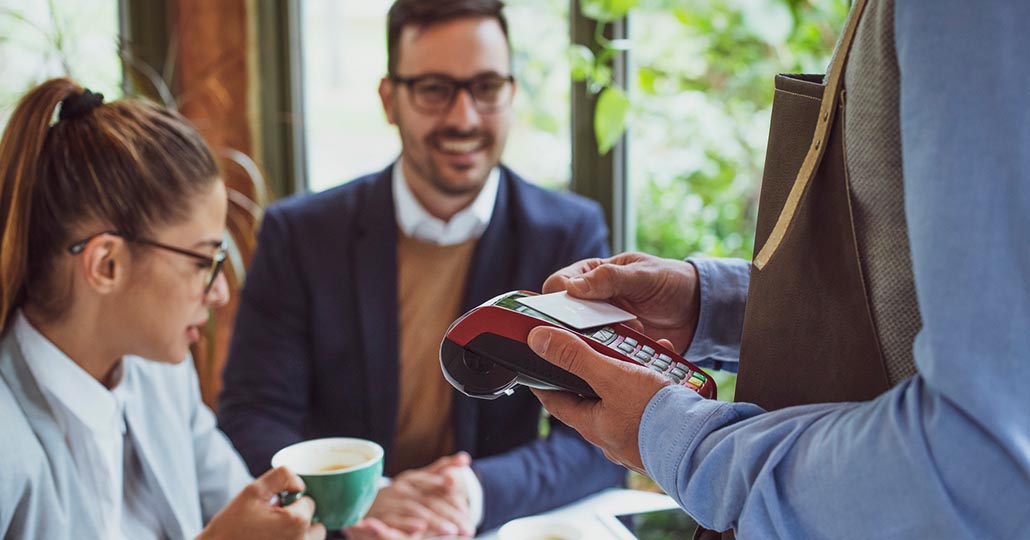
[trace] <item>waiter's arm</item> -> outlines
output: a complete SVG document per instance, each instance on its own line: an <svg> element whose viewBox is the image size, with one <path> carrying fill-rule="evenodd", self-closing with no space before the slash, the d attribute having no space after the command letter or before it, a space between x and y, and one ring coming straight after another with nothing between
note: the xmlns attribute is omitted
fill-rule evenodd
<svg viewBox="0 0 1030 540"><path fill-rule="evenodd" d="M662 386L647 371L597 355L554 330L534 331L550 340L541 354L620 399L591 402L565 395L540 395L553 413L630 466L642 464L654 479L705 527L720 530L735 528L741 537L840 538L1024 538L1030 536L1030 421L1029 354L1030 348L1030 254L1025 237L1030 228L1030 68L1025 59L1030 37L1019 25L1030 18L1030 4L996 1L937 0L898 3L896 17L906 204L917 293L924 326L913 347L919 373L871 402L801 406L766 413L754 405L708 401L681 387ZM629 432L637 446L620 439ZM643 412L628 410L641 401Z"/></svg>

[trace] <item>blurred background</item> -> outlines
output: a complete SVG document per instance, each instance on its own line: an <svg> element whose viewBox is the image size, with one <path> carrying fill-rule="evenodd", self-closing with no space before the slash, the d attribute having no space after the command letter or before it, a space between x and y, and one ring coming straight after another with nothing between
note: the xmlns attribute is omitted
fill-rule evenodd
<svg viewBox="0 0 1030 540"><path fill-rule="evenodd" d="M615 251L638 250L675 259L697 254L750 258L775 74L781 72L823 73L849 7L848 0L506 0L519 92L514 106L518 114L503 161L529 179L552 188L573 190L598 200L606 210ZM386 69L385 17L389 0L0 0L0 128L4 125L21 93L53 76L69 75L111 100L125 95L148 97L177 109L195 122L222 159L231 200L229 222L233 288L241 287L263 207L278 197L326 189L387 165L399 154L399 139L381 111L376 88ZM234 302L214 314L206 338L195 352L205 400L214 407L235 307ZM719 376L720 399L733 398L733 378Z"/></svg>

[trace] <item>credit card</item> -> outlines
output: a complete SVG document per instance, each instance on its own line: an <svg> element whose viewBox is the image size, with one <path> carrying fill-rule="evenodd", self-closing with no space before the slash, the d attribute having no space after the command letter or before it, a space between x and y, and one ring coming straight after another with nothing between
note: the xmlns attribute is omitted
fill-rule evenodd
<svg viewBox="0 0 1030 540"><path fill-rule="evenodd" d="M606 302L580 299L567 295L566 290L555 293L518 298L516 301L533 309L543 313L575 329L579 330L632 320L636 318L633 314Z"/></svg>

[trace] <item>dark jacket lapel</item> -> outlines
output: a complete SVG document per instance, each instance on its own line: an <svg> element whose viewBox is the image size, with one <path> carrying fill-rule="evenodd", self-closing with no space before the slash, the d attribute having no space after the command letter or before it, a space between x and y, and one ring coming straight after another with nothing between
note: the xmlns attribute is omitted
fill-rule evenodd
<svg viewBox="0 0 1030 540"><path fill-rule="evenodd" d="M512 177L512 172L502 166L496 201L489 225L477 243L472 259L462 303L462 314L494 296L514 280L516 269L513 263L515 255L522 252L512 219ZM457 448L465 450L476 456L477 429L479 400L467 397L455 390L453 413L455 429L455 441Z"/></svg>
<svg viewBox="0 0 1030 540"><path fill-rule="evenodd" d="M391 185L392 166L381 172L365 194L357 222L357 233L352 262L354 271L356 296L359 301L353 312L360 321L362 338L360 349L353 352L363 355L368 408L368 427L373 439L385 442L386 458L389 462L396 425L397 407L399 402L397 372L399 364L398 342L397 257L396 253L397 229Z"/></svg>

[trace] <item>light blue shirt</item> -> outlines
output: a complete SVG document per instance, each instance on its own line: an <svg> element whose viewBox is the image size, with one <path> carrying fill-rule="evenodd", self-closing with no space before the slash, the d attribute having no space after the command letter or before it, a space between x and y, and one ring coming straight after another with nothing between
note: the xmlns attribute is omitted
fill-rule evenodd
<svg viewBox="0 0 1030 540"><path fill-rule="evenodd" d="M118 405L91 404L95 412L60 410L49 392L85 392L54 380L68 376L67 370L47 373L41 381L34 376L34 368L53 369L56 359L42 335L30 336L26 326L0 334L0 469L0 538L62 540L153 537L194 538L206 523L252 480L228 439L216 428L214 415L201 401L196 369L191 358L175 366L128 356L123 359ZM105 496L95 483L103 478L82 474L79 457L103 459L112 453L102 449L81 455L80 441L97 448L105 444L86 440L90 435L70 428L71 414L88 416L91 424L99 417L105 424L125 419L125 453L110 466L97 462L97 467L110 471L123 464L124 494L115 485L114 496ZM109 513L119 499L126 501L122 515L129 517L126 522ZM62 402L82 410L83 403L60 396Z"/></svg>
<svg viewBox="0 0 1030 540"><path fill-rule="evenodd" d="M125 418L126 400L135 394L133 390L135 369L124 369L127 363L145 361L131 356L123 358L114 369L111 378L113 388L107 389L34 327L20 310L15 310L11 331L25 357L32 359L27 364L65 440L75 468L75 481L79 482L93 503L88 506L102 529L99 538L110 539L131 538L135 540L158 539L163 535L160 520L156 514L160 496L158 487L137 466L132 441Z"/></svg>
<svg viewBox="0 0 1030 540"><path fill-rule="evenodd" d="M896 5L896 46L901 77L900 104L906 208L915 282L923 326L913 345L918 373L871 402L808 405L767 412L754 405L701 400L695 393L675 386L663 389L652 399L643 416L639 437L644 466L654 479L704 526L721 531L733 527L741 538L1030 538L1030 239L1030 30L1030 4L1020 0L964 0L898 1ZM698 335L687 356L726 363L735 361L748 265L740 261L697 260L701 283L702 313Z"/></svg>

